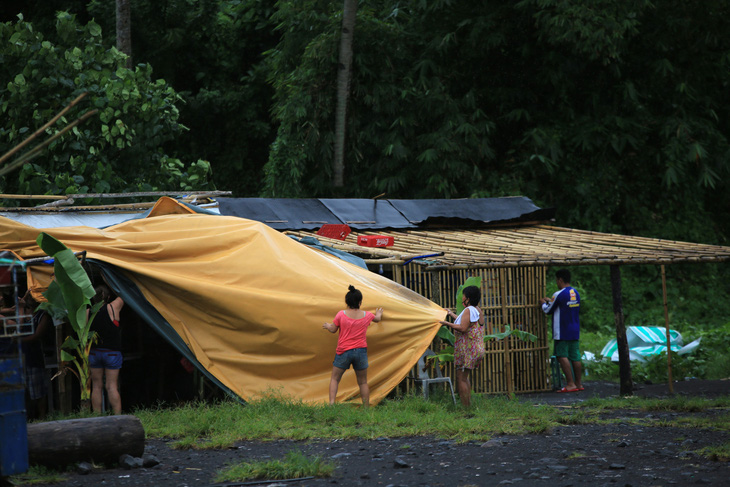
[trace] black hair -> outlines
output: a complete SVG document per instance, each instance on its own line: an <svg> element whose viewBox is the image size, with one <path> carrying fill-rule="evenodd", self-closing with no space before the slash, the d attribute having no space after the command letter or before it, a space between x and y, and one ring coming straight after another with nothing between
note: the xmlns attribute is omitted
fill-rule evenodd
<svg viewBox="0 0 730 487"><path fill-rule="evenodd" d="M345 301L348 307L352 309L359 309L361 303L363 298L361 292L353 286L349 285L348 289L348 293L346 294Z"/></svg>
<svg viewBox="0 0 730 487"><path fill-rule="evenodd" d="M561 279L564 283L569 284L571 281L571 274L569 270L565 269L559 269L555 274L556 279Z"/></svg>
<svg viewBox="0 0 730 487"><path fill-rule="evenodd" d="M463 296L469 299L469 306L478 306L481 298L480 288L476 286L469 286L464 288L462 292Z"/></svg>
<svg viewBox="0 0 730 487"><path fill-rule="evenodd" d="M112 301L112 293L110 289L106 284L100 284L95 287L96 294L92 300L95 304L101 301L105 303L108 303Z"/></svg>

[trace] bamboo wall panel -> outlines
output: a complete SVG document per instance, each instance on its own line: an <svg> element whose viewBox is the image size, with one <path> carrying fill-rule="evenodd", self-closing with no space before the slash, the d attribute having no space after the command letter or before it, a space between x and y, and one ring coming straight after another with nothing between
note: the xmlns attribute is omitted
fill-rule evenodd
<svg viewBox="0 0 730 487"><path fill-rule="evenodd" d="M410 264L405 266L393 266L394 280L448 308L455 310L457 289L468 277L478 275L482 277L482 299L480 303L485 315L487 335L504 331L505 325L537 335L535 343L511 337L503 341L491 340L487 342L485 359L477 369L473 371L471 379L475 393L493 394L510 392L523 393L549 390L549 355L547 321L539 306L539 300L545 293L545 267L492 268L427 271L423 265ZM455 380L453 363L442 364L442 372ZM437 338L431 348L437 351L447 347ZM410 392L413 386L412 382L407 382L400 387L400 392ZM434 281L439 284L438 289L433 285Z"/></svg>

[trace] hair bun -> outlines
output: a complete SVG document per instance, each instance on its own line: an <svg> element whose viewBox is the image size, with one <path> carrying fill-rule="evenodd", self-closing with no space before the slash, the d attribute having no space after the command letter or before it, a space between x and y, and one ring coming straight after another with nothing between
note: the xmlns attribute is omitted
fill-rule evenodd
<svg viewBox="0 0 730 487"><path fill-rule="evenodd" d="M351 292L356 291L356 289L353 285L349 285L348 290Z"/></svg>

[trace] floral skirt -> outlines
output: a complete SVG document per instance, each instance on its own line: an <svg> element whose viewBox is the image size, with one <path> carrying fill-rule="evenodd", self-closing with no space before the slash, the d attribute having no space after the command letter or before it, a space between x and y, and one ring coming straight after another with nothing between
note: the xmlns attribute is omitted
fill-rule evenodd
<svg viewBox="0 0 730 487"><path fill-rule="evenodd" d="M464 333L455 331L454 361L456 369L473 369L478 366L485 354L485 345L484 341L485 333L485 326L473 325Z"/></svg>

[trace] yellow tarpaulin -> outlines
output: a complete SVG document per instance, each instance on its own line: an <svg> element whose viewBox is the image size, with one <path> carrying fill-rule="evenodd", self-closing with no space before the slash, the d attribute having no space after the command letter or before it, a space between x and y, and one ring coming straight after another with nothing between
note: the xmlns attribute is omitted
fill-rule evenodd
<svg viewBox="0 0 730 487"><path fill-rule="evenodd" d="M73 227L43 229L75 252L86 250L88 257L119 267L178 334L200 362L215 378L246 401L274 391L310 402L328 401L328 388L337 336L322 329L322 324L333 319L337 311L345 307L344 298L350 283L363 292L362 310L384 307L383 321L372 325L368 332L369 381L372 404L379 402L405 377L433 339L445 314L441 307L393 281L299 243L264 224L242 218L197 214L169 198L162 198L146 218L124 222L105 229ZM40 230L0 217L0 248L12 250L25 259L44 255L35 242ZM359 400L359 391L352 369L342 378L337 401ZM46 286L49 273L32 266L32 283Z"/></svg>

